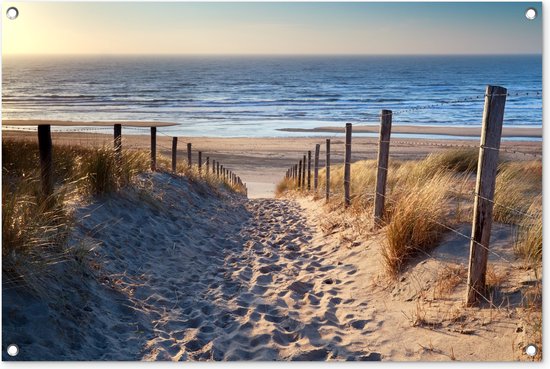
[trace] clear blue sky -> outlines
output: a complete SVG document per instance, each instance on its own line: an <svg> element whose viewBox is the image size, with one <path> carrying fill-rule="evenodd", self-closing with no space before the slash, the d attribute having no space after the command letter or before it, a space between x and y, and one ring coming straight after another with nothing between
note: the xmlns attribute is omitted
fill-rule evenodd
<svg viewBox="0 0 550 369"><path fill-rule="evenodd" d="M20 9L20 17L13 21L3 18L3 53L8 54L305 54L521 54L542 52L541 3L325 3L97 3L5 3L2 16L8 6L15 5ZM539 13L538 19L529 22L523 14L528 7L535 7Z"/></svg>

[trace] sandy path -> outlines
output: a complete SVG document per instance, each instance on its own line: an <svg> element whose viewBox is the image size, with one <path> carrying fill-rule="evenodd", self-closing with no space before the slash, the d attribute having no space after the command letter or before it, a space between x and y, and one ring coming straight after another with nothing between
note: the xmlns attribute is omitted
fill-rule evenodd
<svg viewBox="0 0 550 369"><path fill-rule="evenodd" d="M202 275L191 275L186 284L186 290L196 292L188 296L180 296L178 301L167 301L167 305L176 304L183 308L179 313L172 311L168 317L154 324L156 338L148 342L143 359L214 360L309 360L346 359L359 360L378 359L380 355L349 351L346 347L346 331L365 324L348 318L341 322L338 317L339 306L346 303L339 295L339 281L331 277L336 266L325 263L321 254L315 252L309 245L316 231L308 225L299 204L290 201L267 199L256 199L245 204L249 217L238 233L225 235L215 239L224 251L222 255L212 255L209 265L203 265ZM166 342L167 335L175 340Z"/></svg>
<svg viewBox="0 0 550 369"><path fill-rule="evenodd" d="M354 279L355 267L328 258L332 250L299 204L293 200L249 199L223 191L217 192L206 186L164 173L149 173L140 176L138 185L116 195L98 199L75 209L76 226L71 240L79 247L94 247L90 260L95 270L70 262L59 265L60 271L51 283L56 287L52 300L36 301L22 291L11 291L2 297L13 302L6 314L18 317L4 326L3 341L19 343L22 351L18 358L24 360L358 360L380 360L380 355L370 351L358 336L367 330L366 323L345 312L347 305L360 303L342 294L343 276Z"/></svg>

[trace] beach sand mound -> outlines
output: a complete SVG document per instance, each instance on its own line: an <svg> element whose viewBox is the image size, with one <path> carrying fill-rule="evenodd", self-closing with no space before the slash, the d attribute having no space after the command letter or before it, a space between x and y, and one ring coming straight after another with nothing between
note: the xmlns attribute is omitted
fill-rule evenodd
<svg viewBox="0 0 550 369"><path fill-rule="evenodd" d="M44 278L49 290L38 296L23 287L3 288L3 347L15 342L20 348L19 360L315 360L435 360L500 361L527 359L521 352L527 338L518 335L524 329L522 304L525 291L536 278L515 259L512 249L513 233L509 226L495 224L491 249L502 257L490 257L491 277L495 299L481 308L465 308L463 302L469 239L450 232L432 253L413 259L397 280L386 279L380 251L384 244L383 232L369 235L348 234L346 229L332 229L327 235L322 226L328 217L323 205L310 199L253 199L165 173L148 173L139 176L135 184L116 194L74 207L76 223L69 246L74 250L63 261L54 265ZM468 235L468 224L458 230Z"/></svg>
<svg viewBox="0 0 550 369"><path fill-rule="evenodd" d="M355 267L340 262L333 264L324 257L332 247L321 241L296 202L268 199L248 200L242 196L164 173L140 175L136 184L117 194L74 207L76 223L70 244L92 251L56 264L47 275L48 292L38 298L23 287L3 289L3 346L14 343L21 348L16 360L381 360L380 354L369 350L361 337L375 327L369 321L344 312L345 305L358 304L351 296L344 296L345 280L353 277Z"/></svg>

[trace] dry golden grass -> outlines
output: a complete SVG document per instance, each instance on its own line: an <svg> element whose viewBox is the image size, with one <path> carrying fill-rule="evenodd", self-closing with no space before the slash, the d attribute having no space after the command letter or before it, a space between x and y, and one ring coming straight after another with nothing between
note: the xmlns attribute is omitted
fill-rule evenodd
<svg viewBox="0 0 550 369"><path fill-rule="evenodd" d="M542 193L542 161L531 161L529 162L505 162L499 166L496 182L494 201L495 201L494 212L494 218L497 222L513 224L518 224L522 222L523 214L521 213L526 213L531 205L530 199Z"/></svg>
<svg viewBox="0 0 550 369"><path fill-rule="evenodd" d="M542 246L543 242L542 235L543 226L542 221L542 194L533 199L531 205L527 210L526 215L522 217L518 227L518 234L515 246L516 252L520 255L531 265L537 266L542 263Z"/></svg>
<svg viewBox="0 0 550 369"><path fill-rule="evenodd" d="M426 252L436 245L447 226L462 222L471 222L478 154L476 149L453 149L441 153L431 154L422 160L408 161L390 161L387 182L384 220L386 224L384 231L386 242L383 253L388 272L395 276L407 260L419 253ZM542 163L538 161L502 162L497 177L494 212L495 221L519 225L517 250L519 254L531 259L540 258L542 241L542 228L541 212L535 211L530 199L539 196L542 190ZM326 207L328 215L320 225L326 234L333 233L339 230L352 230L354 234L365 234L372 231L373 195L376 178L377 164L375 159L351 163L351 191L352 205L347 209L343 209L343 165L332 165L330 187L331 197ZM278 184L277 197L290 193L309 195L309 193L297 190L294 181L285 180ZM319 191L312 197L316 200L323 199L326 186L325 168L319 171ZM525 212L534 212L534 218L523 216Z"/></svg>
<svg viewBox="0 0 550 369"><path fill-rule="evenodd" d="M453 292L458 286L466 280L467 274L467 268L463 265L457 264L449 265L442 269L438 274L436 280L437 281L434 287L434 291L435 297L439 297L439 298L447 296Z"/></svg>
<svg viewBox="0 0 550 369"><path fill-rule="evenodd" d="M396 201L392 203L385 230L385 239L386 243L382 249L382 255L388 272L392 275L398 275L406 261L419 253L427 253L438 243L445 230L444 224L447 218L449 200L448 191L450 176L438 174L427 182L414 184L400 193Z"/></svg>
<svg viewBox="0 0 550 369"><path fill-rule="evenodd" d="M143 151L123 151L120 165L117 165L113 149L63 145L53 146L54 193L45 199L41 192L38 150L37 143L26 140L2 140L2 245L4 286L16 285L23 282L38 292L41 288L41 281L53 265L70 257L77 257L86 247L78 249L67 249L66 242L71 231L73 220L65 205L68 200L73 201L84 196L104 195L117 191L131 183L134 176L149 169L150 165L150 153ZM192 182L205 187L205 192L223 187L233 191L244 192L244 188L216 178L212 174L199 173L196 167L190 168L184 167L181 172ZM171 163L166 157L158 156L159 167L167 167Z"/></svg>

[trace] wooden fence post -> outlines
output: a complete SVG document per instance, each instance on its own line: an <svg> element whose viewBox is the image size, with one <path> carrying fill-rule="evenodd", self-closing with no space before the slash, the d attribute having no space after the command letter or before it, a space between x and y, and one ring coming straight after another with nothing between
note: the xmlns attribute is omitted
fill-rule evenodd
<svg viewBox="0 0 550 369"><path fill-rule="evenodd" d="M467 287L466 305L471 306L476 305L486 295L486 273L490 238L493 216L493 200L494 196L502 129L507 92L506 88L495 86L487 86L482 122L482 128L478 164L473 217Z"/></svg>
<svg viewBox="0 0 550 369"><path fill-rule="evenodd" d="M172 170L175 174L176 171L177 165L177 143L178 139L177 137L173 137L172 140Z"/></svg>
<svg viewBox="0 0 550 369"><path fill-rule="evenodd" d="M308 151L308 165L307 169L308 173L307 178L307 188L309 192L311 189L311 153L312 155L311 151Z"/></svg>
<svg viewBox="0 0 550 369"><path fill-rule="evenodd" d="M298 166L298 188L301 188L302 180L302 160L300 160Z"/></svg>
<svg viewBox="0 0 550 369"><path fill-rule="evenodd" d="M325 166L326 170L326 202L330 201L329 200L330 194L330 139L326 139L326 162Z"/></svg>
<svg viewBox="0 0 550 369"><path fill-rule="evenodd" d="M304 153L303 157L302 174L302 179L301 188L304 189L305 189L306 181L306 156Z"/></svg>
<svg viewBox="0 0 550 369"><path fill-rule="evenodd" d="M374 217L374 227L379 228L382 226L385 203L386 187L389 158L389 152L392 121L392 110L382 110L380 120L379 143L377 173L375 188Z"/></svg>
<svg viewBox="0 0 550 369"><path fill-rule="evenodd" d="M120 168L122 156L122 149L121 134L122 130L121 128L121 124L114 124L114 149L115 157L118 166L120 170Z"/></svg>
<svg viewBox="0 0 550 369"><path fill-rule="evenodd" d="M350 175L351 153L352 126L352 124L347 122L345 130L345 156L344 179L344 184L345 206L347 207L351 204L350 183Z"/></svg>
<svg viewBox="0 0 550 369"><path fill-rule="evenodd" d="M156 172L156 127L151 127L151 170Z"/></svg>
<svg viewBox="0 0 550 369"><path fill-rule="evenodd" d="M220 176L220 165L219 161L216 161L216 173L218 179Z"/></svg>
<svg viewBox="0 0 550 369"><path fill-rule="evenodd" d="M40 162L42 193L45 199L53 193L53 165L52 150L51 125L38 125L38 141Z"/></svg>
<svg viewBox="0 0 550 369"><path fill-rule="evenodd" d="M191 168L192 164L192 145L191 143L187 143L187 147L188 167Z"/></svg>
<svg viewBox="0 0 550 369"><path fill-rule="evenodd" d="M206 172L207 176L209 174L209 170L210 162L208 155L206 158Z"/></svg>
<svg viewBox="0 0 550 369"><path fill-rule="evenodd" d="M198 153L198 168L200 174L202 171L202 153L200 150Z"/></svg>
<svg viewBox="0 0 550 369"><path fill-rule="evenodd" d="M317 191L318 187L318 178L319 162L320 148L320 144L316 144L315 150L314 163L314 190Z"/></svg>

